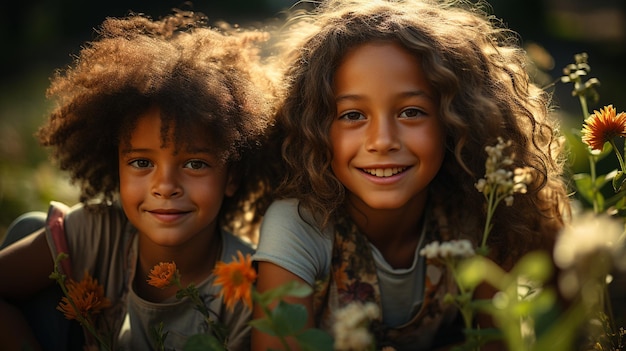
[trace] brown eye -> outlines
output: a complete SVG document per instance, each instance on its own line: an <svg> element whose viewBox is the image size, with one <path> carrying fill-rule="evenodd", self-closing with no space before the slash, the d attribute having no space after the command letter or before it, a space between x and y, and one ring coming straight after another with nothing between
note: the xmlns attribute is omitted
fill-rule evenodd
<svg viewBox="0 0 626 351"><path fill-rule="evenodd" d="M424 112L418 109L414 108L408 108L410 109L405 109L400 115L400 117L405 118L414 118L419 117L426 114Z"/></svg>
<svg viewBox="0 0 626 351"><path fill-rule="evenodd" d="M358 120L365 119L365 118L361 113L353 111L342 114L339 118L339 119L354 120Z"/></svg>
<svg viewBox="0 0 626 351"><path fill-rule="evenodd" d="M136 168L146 168L151 166L152 164L149 160L143 159L137 159L130 162L128 164Z"/></svg>
<svg viewBox="0 0 626 351"><path fill-rule="evenodd" d="M199 160L190 160L192 161L188 161L185 165L185 168L189 168L197 170L197 169L201 169L209 166L206 162Z"/></svg>

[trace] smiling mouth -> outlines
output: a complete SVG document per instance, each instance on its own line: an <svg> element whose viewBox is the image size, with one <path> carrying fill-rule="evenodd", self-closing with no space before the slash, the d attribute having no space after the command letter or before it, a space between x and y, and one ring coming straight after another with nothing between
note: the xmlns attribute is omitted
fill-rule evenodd
<svg viewBox="0 0 626 351"><path fill-rule="evenodd" d="M371 175L378 177L389 177L405 171L408 167L394 167L392 168L381 168L361 169L365 172Z"/></svg>
<svg viewBox="0 0 626 351"><path fill-rule="evenodd" d="M154 214L163 215L178 215L188 213L188 211L176 210L150 210L152 211L147 211Z"/></svg>

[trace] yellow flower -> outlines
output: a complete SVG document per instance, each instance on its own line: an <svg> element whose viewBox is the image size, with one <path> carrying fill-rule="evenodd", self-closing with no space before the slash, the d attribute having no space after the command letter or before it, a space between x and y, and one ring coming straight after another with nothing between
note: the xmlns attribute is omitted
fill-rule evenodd
<svg viewBox="0 0 626 351"><path fill-rule="evenodd" d="M220 294L224 299L227 308L232 311L236 303L241 299L248 307L252 308L252 302L251 295L252 285L256 279L256 272L252 267L250 254L247 254L245 258L242 253L238 252L239 261L234 257L231 263L218 262L214 270L216 277L214 285L221 285L222 287Z"/></svg>
<svg viewBox="0 0 626 351"><path fill-rule="evenodd" d="M177 268L175 262L161 262L153 267L148 276L149 279L147 280L148 284L161 289L171 286L178 279L178 275Z"/></svg>
<svg viewBox="0 0 626 351"><path fill-rule="evenodd" d="M622 112L617 115L615 109L611 104L598 111L596 111L586 119L582 131L582 141L593 149L601 151L605 143L612 140L616 136L626 137L626 113Z"/></svg>
<svg viewBox="0 0 626 351"><path fill-rule="evenodd" d="M67 289L67 297L63 297L57 308L59 311L63 312L67 319L78 319L78 314L86 319L91 320L91 316L98 314L103 309L108 307L112 304L109 299L105 297L103 287L85 271L83 280L79 282L69 279L66 285ZM73 302L73 307L71 302Z"/></svg>

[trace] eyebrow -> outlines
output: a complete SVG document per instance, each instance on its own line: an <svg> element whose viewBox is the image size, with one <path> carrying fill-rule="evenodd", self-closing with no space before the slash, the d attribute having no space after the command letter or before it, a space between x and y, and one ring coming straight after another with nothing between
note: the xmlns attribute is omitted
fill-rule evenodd
<svg viewBox="0 0 626 351"><path fill-rule="evenodd" d="M184 148L179 148L176 152L183 150L188 153L193 154L202 154L215 155L221 152L215 148L192 148L186 147ZM125 148L121 149L121 153L125 154L150 152L154 149L142 148Z"/></svg>
<svg viewBox="0 0 626 351"><path fill-rule="evenodd" d="M147 152L148 152L152 149L130 148L122 148L124 149L120 149L120 152L123 154L140 153Z"/></svg>
<svg viewBox="0 0 626 351"><path fill-rule="evenodd" d="M412 91L408 91L404 92L398 95L401 97L405 97L405 98L417 96L418 97L424 97L430 100L434 101L434 98L423 90L416 90ZM345 100L361 100L363 99L362 95L356 94L343 94L335 97L335 101L337 102Z"/></svg>

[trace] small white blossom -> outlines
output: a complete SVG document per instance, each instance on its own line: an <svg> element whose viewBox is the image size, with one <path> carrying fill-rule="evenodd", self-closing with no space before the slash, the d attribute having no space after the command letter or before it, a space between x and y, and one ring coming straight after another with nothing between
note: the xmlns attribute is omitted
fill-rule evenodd
<svg viewBox="0 0 626 351"><path fill-rule="evenodd" d="M354 351L370 349L373 344L374 340L368 328L371 321L380 317L380 311L377 305L373 303L369 303L363 304L359 302L354 302L335 312L335 321L333 327L333 331L335 339L334 344L335 350L352 350Z"/></svg>
<svg viewBox="0 0 626 351"><path fill-rule="evenodd" d="M435 241L428 244L423 248L420 250L420 254L428 259L433 259L439 256L439 242Z"/></svg>
<svg viewBox="0 0 626 351"><path fill-rule="evenodd" d="M514 200L513 196L508 196L504 198L505 204L507 206L512 206Z"/></svg>
<svg viewBox="0 0 626 351"><path fill-rule="evenodd" d="M475 252L471 243L469 240L461 239L463 240L453 240L444 242L440 244L437 240L427 245L420 250L420 254L428 259L440 258L444 259L449 258L466 258L475 255Z"/></svg>
<svg viewBox="0 0 626 351"><path fill-rule="evenodd" d="M532 177L530 170L526 168L517 168L512 171L507 168L514 164L514 160L515 154L505 155L504 150L512 144L510 140L506 142L501 138L498 138L498 145L484 147L487 154L487 158L485 164L485 174L484 178L479 179L475 185L476 189L487 197L495 190L495 195L504 200L507 206L513 205L513 195L516 193L527 193L527 184L531 183Z"/></svg>

